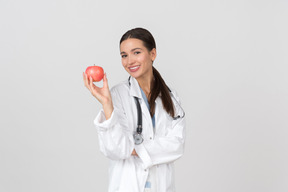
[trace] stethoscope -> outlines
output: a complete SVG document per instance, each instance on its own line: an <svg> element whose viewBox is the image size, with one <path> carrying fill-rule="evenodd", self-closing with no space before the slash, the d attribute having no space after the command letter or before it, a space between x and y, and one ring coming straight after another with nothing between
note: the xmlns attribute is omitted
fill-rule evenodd
<svg viewBox="0 0 288 192"><path fill-rule="evenodd" d="M139 100L138 98L134 96L134 99L136 103L137 111L137 124L136 131L133 135L135 144L138 145L142 143L144 139L143 140L142 131L142 111ZM173 117L173 120L176 120L180 118L184 118L185 114L185 113L183 109L179 103L174 96L174 95L170 89L169 90L169 86L168 89L170 93L171 93L172 97L177 104L181 109L183 111L183 115L178 115L175 117ZM131 76L128 79L129 88L131 85L130 80Z"/></svg>

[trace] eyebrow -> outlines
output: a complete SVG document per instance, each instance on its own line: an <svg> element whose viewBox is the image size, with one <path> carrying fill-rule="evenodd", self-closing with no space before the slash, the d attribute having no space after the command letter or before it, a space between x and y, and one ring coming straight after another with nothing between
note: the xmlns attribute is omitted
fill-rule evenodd
<svg viewBox="0 0 288 192"><path fill-rule="evenodd" d="M132 52L138 49L143 50L140 48L134 48L130 51ZM124 52L119 53L121 54L125 54L127 52L122 51Z"/></svg>

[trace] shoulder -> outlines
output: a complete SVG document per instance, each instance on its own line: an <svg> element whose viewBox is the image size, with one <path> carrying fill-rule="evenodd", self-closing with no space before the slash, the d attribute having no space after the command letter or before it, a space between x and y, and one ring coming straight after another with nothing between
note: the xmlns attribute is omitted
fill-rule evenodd
<svg viewBox="0 0 288 192"><path fill-rule="evenodd" d="M171 96L175 98L173 99L176 99L179 103L180 101L180 100L179 96L177 92L174 88L169 87L169 91Z"/></svg>
<svg viewBox="0 0 288 192"><path fill-rule="evenodd" d="M122 107L129 105L129 97L130 99L129 92L129 87L128 80L124 81L123 81L117 84L110 89L110 91L114 107L119 108L124 111L125 109Z"/></svg>
<svg viewBox="0 0 288 192"><path fill-rule="evenodd" d="M117 95L119 96L124 94L124 96L126 92L126 95L129 91L129 87L128 80L125 80L113 86L110 90L111 94L113 95Z"/></svg>

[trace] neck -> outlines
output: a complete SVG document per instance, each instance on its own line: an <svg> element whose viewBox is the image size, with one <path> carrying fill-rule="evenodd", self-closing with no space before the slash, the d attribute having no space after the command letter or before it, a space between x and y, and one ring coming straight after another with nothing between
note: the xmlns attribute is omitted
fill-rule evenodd
<svg viewBox="0 0 288 192"><path fill-rule="evenodd" d="M144 77L136 79L139 85L144 92L147 98L148 98L148 97L150 93L151 87L151 83L153 80L153 73L150 74Z"/></svg>

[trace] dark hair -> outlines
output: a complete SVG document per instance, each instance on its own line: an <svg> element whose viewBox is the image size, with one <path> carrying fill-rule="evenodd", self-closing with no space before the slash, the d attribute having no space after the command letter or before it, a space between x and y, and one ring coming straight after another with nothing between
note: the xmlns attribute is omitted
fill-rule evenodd
<svg viewBox="0 0 288 192"><path fill-rule="evenodd" d="M174 117L174 110L173 103L171 98L169 89L165 82L158 71L156 70L154 66L153 67L153 71L154 81L151 82L151 89L149 95L148 101L150 106L150 115L153 116L155 112L155 101L159 94L161 97L162 103L164 107L164 108L170 116ZM147 30L143 28L135 28L128 31L124 34L120 40L120 44L125 40L130 39L128 38L133 38L141 40L146 48L150 51L154 48L156 49L156 44L154 38L151 33Z"/></svg>

